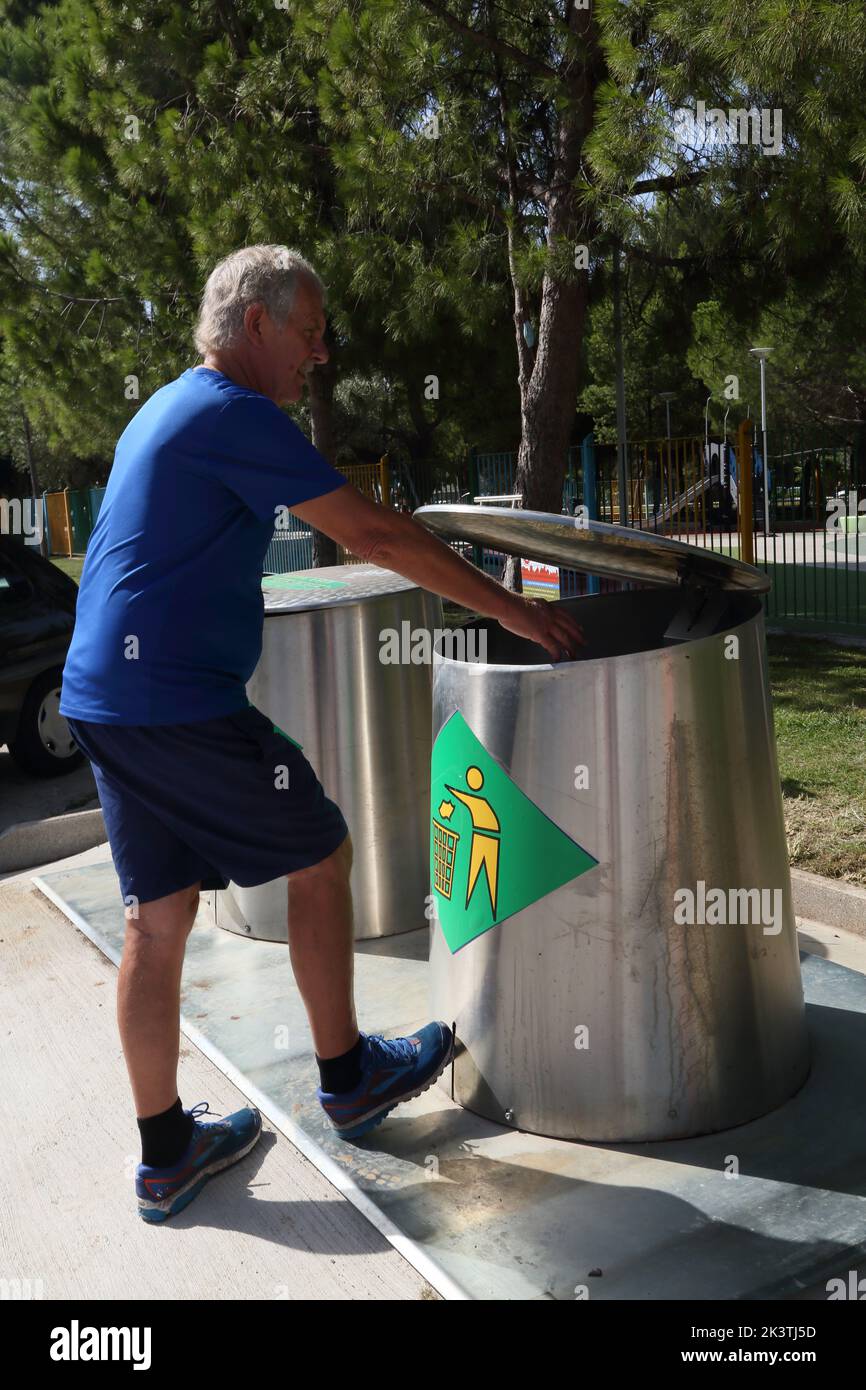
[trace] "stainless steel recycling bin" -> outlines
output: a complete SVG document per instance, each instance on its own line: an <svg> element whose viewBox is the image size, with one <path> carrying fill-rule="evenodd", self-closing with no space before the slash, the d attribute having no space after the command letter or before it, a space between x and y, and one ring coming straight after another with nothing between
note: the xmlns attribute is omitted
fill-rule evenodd
<svg viewBox="0 0 866 1390"><path fill-rule="evenodd" d="M768 681L761 593L769 584L761 572L704 549L621 528L546 514L464 506L432 506L415 515L443 538L473 540L509 553L653 586L560 602L583 626L587 643L579 659L553 665L544 649L484 621L485 661L455 660L434 647L430 870L437 916L431 922L432 1016L457 1022L457 1060L438 1083L471 1111L521 1130L585 1142L661 1140L714 1132L747 1122L782 1104L805 1082L810 1062Z"/></svg>
<svg viewBox="0 0 866 1390"><path fill-rule="evenodd" d="M340 807L348 823L354 850L352 884L356 941L400 933L423 926L428 880L427 825L431 739L431 666L411 658L425 653L414 635L442 627L441 599L392 572L366 563L311 569L263 578L265 617L261 658L247 686L247 697L300 745L327 793ZM264 885L247 888L234 884L213 896L216 925L255 939L287 941L287 881L283 878Z"/></svg>

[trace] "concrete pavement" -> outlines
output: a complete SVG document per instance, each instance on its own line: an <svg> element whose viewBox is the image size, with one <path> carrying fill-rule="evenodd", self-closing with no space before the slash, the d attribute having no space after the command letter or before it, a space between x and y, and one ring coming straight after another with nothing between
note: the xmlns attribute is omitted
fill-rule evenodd
<svg viewBox="0 0 866 1390"><path fill-rule="evenodd" d="M159 1227L145 1226L136 1213L132 1176L139 1156L137 1129L115 1017L116 968L29 881L33 869L0 882L0 1016L3 1020L3 1083L0 1089L0 1277L41 1280L43 1299L181 1299L370 1300L439 1299L439 1294L285 1137L267 1123L253 1153L210 1182L186 1211ZM227 1114L247 1103L243 1094L182 1035L179 1090L185 1107L206 1098L213 1112ZM75 864L104 859L109 850L103 845L67 861Z"/></svg>

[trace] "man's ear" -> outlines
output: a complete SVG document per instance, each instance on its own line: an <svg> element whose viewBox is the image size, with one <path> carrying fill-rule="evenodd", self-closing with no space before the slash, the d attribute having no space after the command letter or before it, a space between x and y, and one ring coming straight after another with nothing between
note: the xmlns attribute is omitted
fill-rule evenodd
<svg viewBox="0 0 866 1390"><path fill-rule="evenodd" d="M259 347L263 345L264 337L265 320L267 312L264 305L260 303L253 303L246 308L244 318L245 339L253 346Z"/></svg>

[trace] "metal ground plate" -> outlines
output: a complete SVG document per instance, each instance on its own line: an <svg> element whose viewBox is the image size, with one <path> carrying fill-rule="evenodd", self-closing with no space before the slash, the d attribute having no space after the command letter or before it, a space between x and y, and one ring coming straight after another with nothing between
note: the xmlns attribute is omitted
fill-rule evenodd
<svg viewBox="0 0 866 1390"><path fill-rule="evenodd" d="M638 1145L583 1144L547 1139L502 1128L454 1105L438 1086L400 1107L364 1140L351 1144L334 1137L315 1098L317 1078L307 1021L283 945L246 940L211 926L204 906L189 941L182 984L183 1030L447 1298L573 1300L583 1292L592 1300L776 1299L790 1297L844 1269L862 1267L866 1253L866 1113L862 1091L866 1062L866 976L813 955L803 956L803 974L814 1066L804 1088L784 1106L759 1120L706 1138ZM356 946L356 995L361 1028L398 1037L427 1022L427 929ZM34 882L115 963L122 949L123 923L116 873L111 862L34 875Z"/></svg>

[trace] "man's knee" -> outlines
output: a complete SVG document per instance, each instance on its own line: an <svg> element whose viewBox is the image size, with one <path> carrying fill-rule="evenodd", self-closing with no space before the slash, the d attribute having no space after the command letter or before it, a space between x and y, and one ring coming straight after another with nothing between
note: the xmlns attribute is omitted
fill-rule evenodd
<svg viewBox="0 0 866 1390"><path fill-rule="evenodd" d="M347 879L350 874L353 860L353 848L350 835L349 833L335 851L324 859L313 865L290 873L287 877L290 886L294 883L303 883L314 881Z"/></svg>
<svg viewBox="0 0 866 1390"><path fill-rule="evenodd" d="M188 936L196 917L200 901L200 882L162 898L140 903L133 901L126 906L125 915L127 923L134 928L138 928L140 935L156 939L169 939Z"/></svg>

